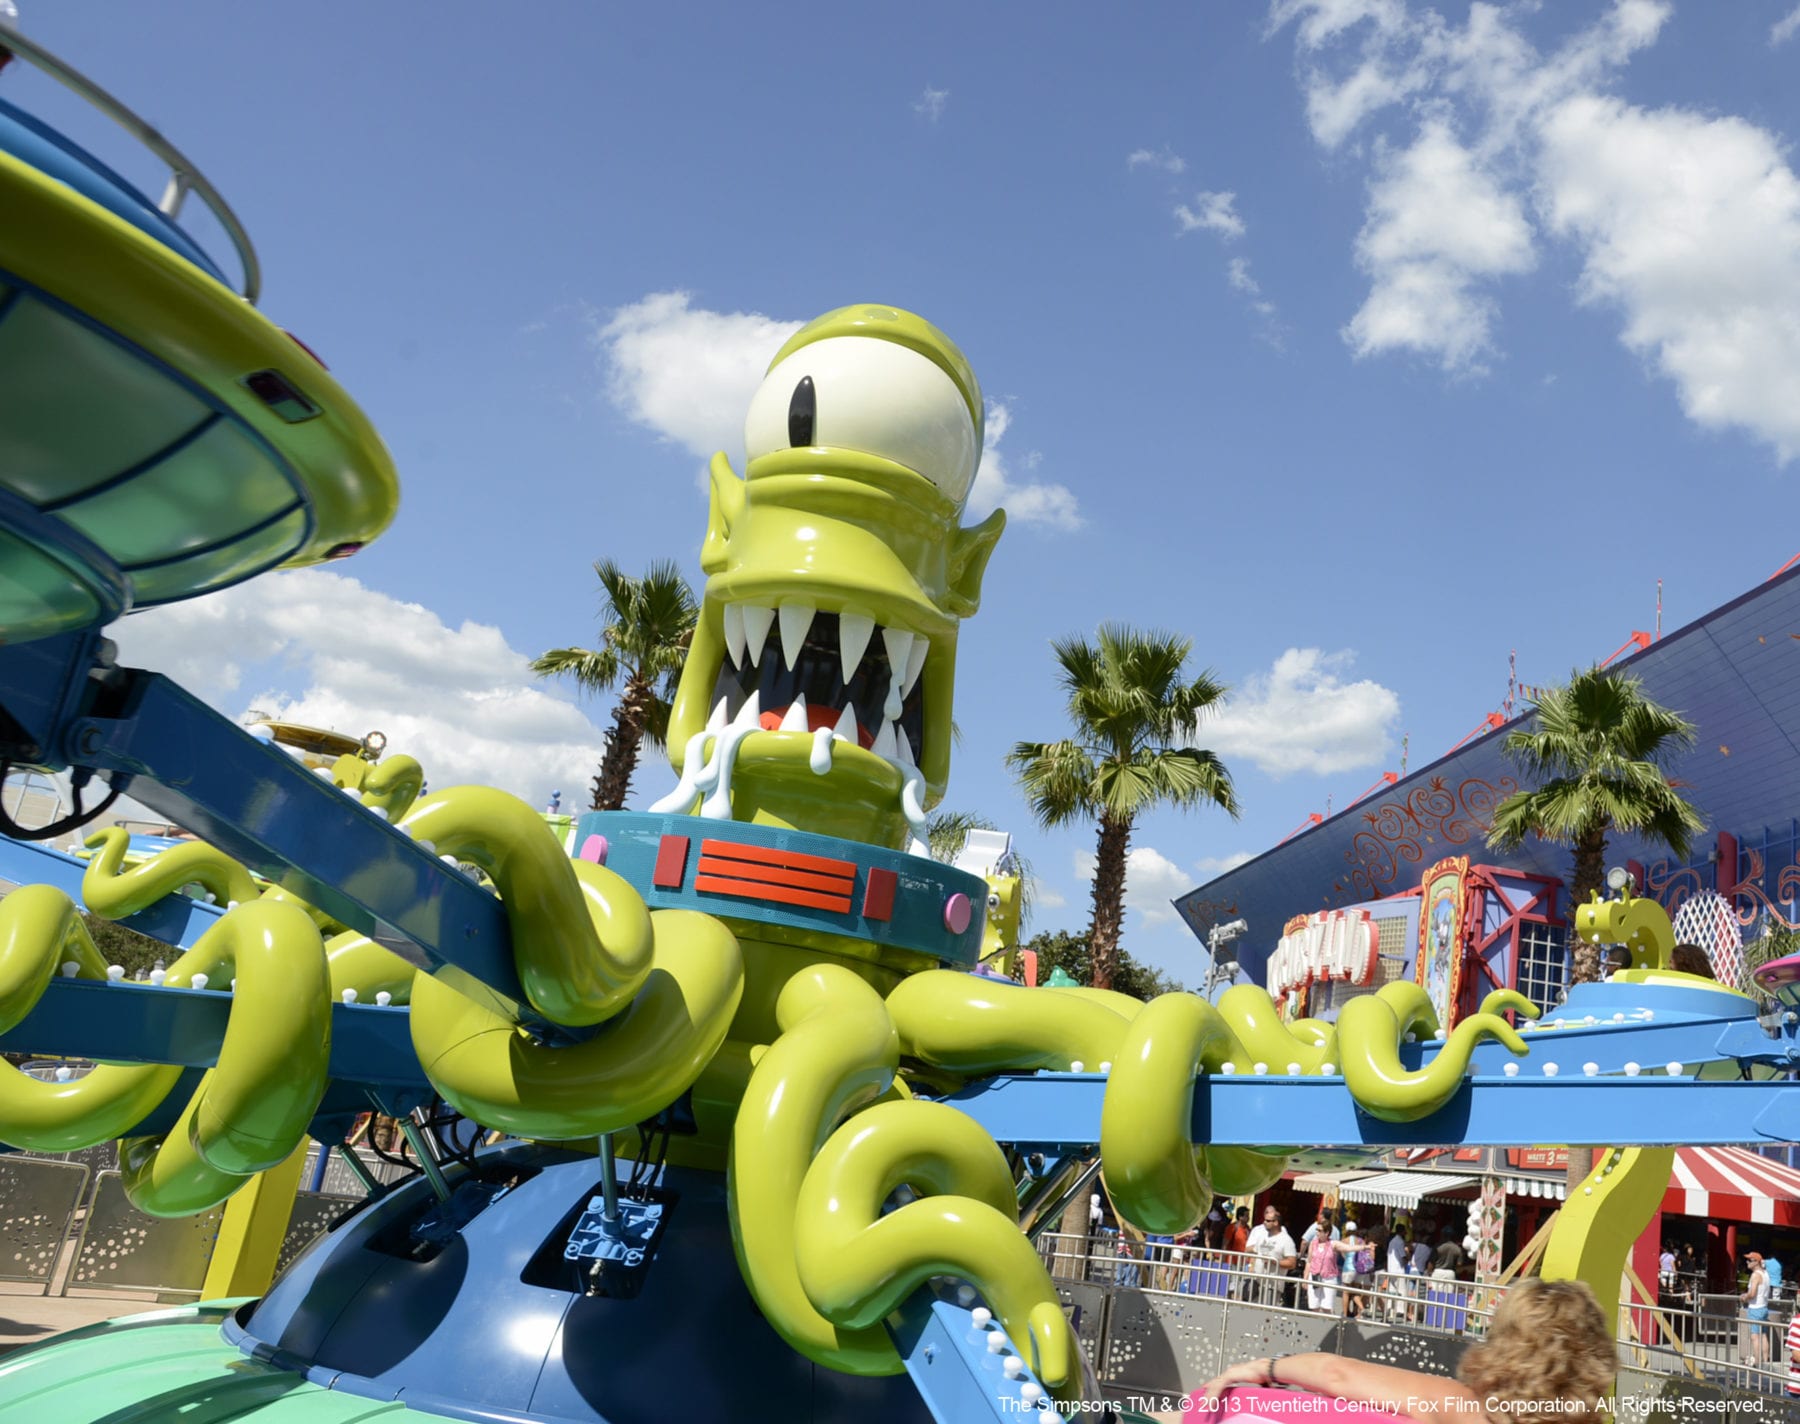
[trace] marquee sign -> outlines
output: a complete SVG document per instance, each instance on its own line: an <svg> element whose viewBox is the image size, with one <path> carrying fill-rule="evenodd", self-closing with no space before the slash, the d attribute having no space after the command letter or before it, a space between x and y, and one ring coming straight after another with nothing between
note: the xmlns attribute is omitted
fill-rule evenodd
<svg viewBox="0 0 1800 1424"><path fill-rule="evenodd" d="M1268 962L1267 983L1271 995L1279 999L1313 983L1330 980L1366 988L1374 982L1378 968L1379 931L1366 908L1324 911L1292 919Z"/></svg>

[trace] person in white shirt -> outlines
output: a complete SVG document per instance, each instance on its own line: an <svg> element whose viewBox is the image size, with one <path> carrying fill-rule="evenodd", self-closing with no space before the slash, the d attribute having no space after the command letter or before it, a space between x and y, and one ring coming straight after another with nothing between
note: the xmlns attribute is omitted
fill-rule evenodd
<svg viewBox="0 0 1800 1424"><path fill-rule="evenodd" d="M1264 1208L1263 1219L1250 1233L1246 1249L1256 1259L1257 1293L1265 1305L1280 1305L1281 1278L1296 1264L1299 1249L1283 1225L1279 1211L1270 1206Z"/></svg>
<svg viewBox="0 0 1800 1424"><path fill-rule="evenodd" d="M1389 1294L1388 1311L1390 1320L1405 1318L1410 1290L1407 1282L1409 1250L1404 1230L1397 1224L1393 1229L1387 1245L1387 1268L1384 1289Z"/></svg>

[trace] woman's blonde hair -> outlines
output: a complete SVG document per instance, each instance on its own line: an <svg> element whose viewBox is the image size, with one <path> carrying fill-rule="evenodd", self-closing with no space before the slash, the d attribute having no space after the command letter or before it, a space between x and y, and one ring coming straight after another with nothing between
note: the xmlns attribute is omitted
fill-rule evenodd
<svg viewBox="0 0 1800 1424"><path fill-rule="evenodd" d="M1583 1404L1590 1411L1613 1390L1617 1371L1615 1344L1605 1314L1588 1285L1579 1281L1549 1281L1530 1277L1513 1286L1497 1309L1485 1341L1470 1348L1464 1355L1456 1376L1479 1397L1490 1416L1518 1418L1539 1413L1542 1402L1554 1399Z"/></svg>

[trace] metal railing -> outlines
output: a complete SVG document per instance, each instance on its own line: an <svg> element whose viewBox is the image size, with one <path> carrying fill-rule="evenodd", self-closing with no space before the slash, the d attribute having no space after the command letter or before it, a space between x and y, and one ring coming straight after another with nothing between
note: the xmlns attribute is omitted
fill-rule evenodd
<svg viewBox="0 0 1800 1424"><path fill-rule="evenodd" d="M1130 1240L1108 1229L1088 1235L1044 1234L1037 1243L1048 1270L1058 1282L1099 1288L1112 1297L1128 1294L1164 1300L1185 1298L1253 1307L1291 1317L1321 1317L1398 1331L1420 1339L1465 1342L1482 1337L1508 1287L1377 1271L1365 1280L1312 1291L1302 1276L1268 1273L1254 1256L1162 1242ZM1788 1381L1785 1336L1793 1307L1775 1309L1767 1320L1753 1320L1743 1311L1739 1297L1694 1291L1671 1304L1630 1306L1620 1311L1618 1339L1620 1366L1650 1375L1677 1376L1697 1384L1770 1397L1785 1396Z"/></svg>
<svg viewBox="0 0 1800 1424"><path fill-rule="evenodd" d="M170 171L158 210L173 222L177 217L190 190L207 206L232 242L242 273L241 294L254 304L260 294L260 266L248 234L228 204L197 166L168 141L158 130L94 82L26 36L12 29L0 34L0 44L58 82L126 130L153 153Z"/></svg>

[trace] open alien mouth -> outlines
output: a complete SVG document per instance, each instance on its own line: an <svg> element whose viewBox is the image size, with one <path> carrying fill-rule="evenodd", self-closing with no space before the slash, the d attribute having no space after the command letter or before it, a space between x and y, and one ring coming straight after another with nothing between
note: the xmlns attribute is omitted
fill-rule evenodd
<svg viewBox="0 0 1800 1424"><path fill-rule="evenodd" d="M901 629L879 627L867 614L821 612L805 604L787 603L778 610L766 606L733 603L723 609L726 649L715 685L709 731L742 724L766 731L832 732L834 740L845 740L901 766L916 766L923 751L923 699L921 673L929 647L928 640Z"/></svg>
<svg viewBox="0 0 1800 1424"><path fill-rule="evenodd" d="M832 771L836 746L848 744L890 763L900 775L899 807L915 837L925 836L924 776L917 766L924 749L923 672L930 641L907 630L881 627L866 613L819 611L811 605L789 602L779 608L751 603L729 603L722 608L726 648L715 684L712 710L705 729L688 738L679 785L650 809L657 814L684 813L702 794L701 817L729 818L732 779L739 748L746 738L760 732L790 732L813 738L808 765L820 777Z"/></svg>

